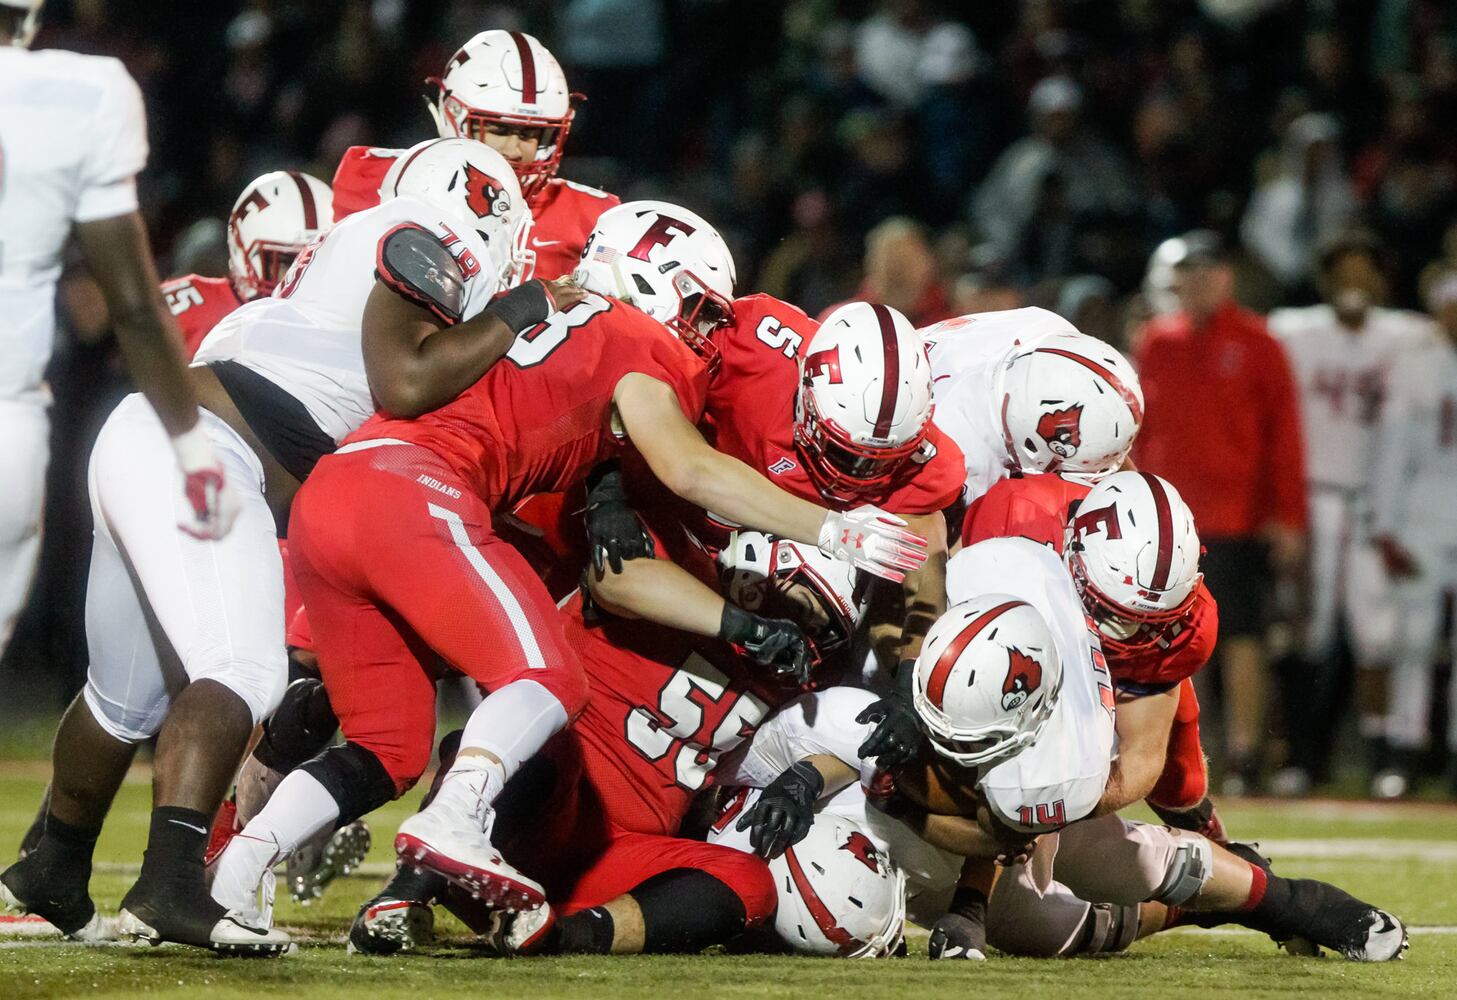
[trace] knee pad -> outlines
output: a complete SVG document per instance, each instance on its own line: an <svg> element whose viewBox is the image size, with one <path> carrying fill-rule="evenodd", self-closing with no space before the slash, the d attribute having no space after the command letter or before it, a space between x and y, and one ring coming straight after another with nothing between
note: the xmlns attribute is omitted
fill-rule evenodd
<svg viewBox="0 0 1457 1000"><path fill-rule="evenodd" d="M1061 954L1065 956L1077 954L1100 954L1121 952L1127 949L1136 938L1139 925L1139 906L1135 904L1112 904L1100 903L1092 905L1085 919L1083 928L1076 942Z"/></svg>
<svg viewBox="0 0 1457 1000"><path fill-rule="evenodd" d="M695 953L710 945L723 943L745 930L747 917L742 899L731 887L706 872L690 868L678 868L653 875L628 893L638 904L644 921L644 953Z"/></svg>
<svg viewBox="0 0 1457 1000"><path fill-rule="evenodd" d="M151 704L142 706L127 706L119 704L105 697L89 678L82 692L86 707L95 721L108 735L122 743L135 744L150 739L161 727L170 706L170 698L163 691L160 698Z"/></svg>
<svg viewBox="0 0 1457 1000"><path fill-rule="evenodd" d="M308 773L327 789L338 805L340 814L338 825L342 826L372 811L397 797L397 783L386 767L373 752L355 743L347 743L342 746L328 748L319 755L303 764L300 769Z"/></svg>
<svg viewBox="0 0 1457 1000"><path fill-rule="evenodd" d="M1151 896L1151 900L1171 906L1180 906L1197 894L1213 874L1214 857L1212 844L1200 835L1180 836L1162 882Z"/></svg>
<svg viewBox="0 0 1457 1000"><path fill-rule="evenodd" d="M277 662L268 664L231 659L224 664L193 669L188 667L189 681L210 680L227 688L240 698L248 708L255 727L271 716L281 703L288 683L287 658L281 655Z"/></svg>
<svg viewBox="0 0 1457 1000"><path fill-rule="evenodd" d="M303 678L288 684L278 708L264 724L264 733L253 754L260 762L272 770L285 774L321 752L330 743L339 726L322 682L312 678Z"/></svg>

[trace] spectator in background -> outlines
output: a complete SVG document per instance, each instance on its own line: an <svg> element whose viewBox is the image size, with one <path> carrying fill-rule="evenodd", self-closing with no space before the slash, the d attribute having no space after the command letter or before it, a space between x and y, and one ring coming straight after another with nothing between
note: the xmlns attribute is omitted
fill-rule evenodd
<svg viewBox="0 0 1457 1000"><path fill-rule="evenodd" d="M1071 243L1080 224L1089 217L1133 214L1137 202L1128 167L1115 149L1082 120L1082 88L1068 77L1050 77L1039 82L1027 102L1033 131L1004 150L972 201L971 216L999 260L1034 257L1032 281L1055 275L1072 251L1061 243Z"/></svg>
<svg viewBox="0 0 1457 1000"><path fill-rule="evenodd" d="M1389 580L1369 536L1370 502L1377 432L1391 387L1392 370L1411 352L1428 349L1437 339L1433 322L1420 314L1386 308L1390 265L1385 248L1371 233L1352 231L1329 243L1318 258L1324 304L1273 311L1268 325L1286 351L1297 382L1302 410L1310 528L1309 620L1304 642L1302 711L1291 719L1293 767L1281 776L1280 790L1299 794L1327 776L1333 732L1339 719L1346 664L1354 660L1356 701L1360 733L1368 743L1373 771L1384 765L1386 679L1395 640L1396 614ZM1384 794L1378 782L1372 793Z"/></svg>
<svg viewBox="0 0 1457 1000"><path fill-rule="evenodd" d="M1220 634L1216 655L1222 696L1227 794L1253 793L1261 781L1261 754L1270 687L1264 645L1265 615L1271 572L1291 573L1303 559L1306 513L1301 427L1295 386L1285 356L1260 317L1239 307L1233 299L1233 272L1221 242L1212 232L1198 231L1183 236L1183 253L1172 265L1180 311L1151 318L1139 336L1136 356L1147 412L1133 453L1137 466L1170 479L1189 504L1207 551L1202 563L1206 581L1219 606Z"/></svg>
<svg viewBox="0 0 1457 1000"><path fill-rule="evenodd" d="M1341 159L1339 143L1340 127L1334 116L1309 112L1292 121L1283 138L1279 173L1255 188L1239 229L1246 248L1271 272L1289 296L1310 288L1316 251L1350 225L1356 209L1354 194Z"/></svg>
<svg viewBox="0 0 1457 1000"><path fill-rule="evenodd" d="M901 312L919 329L953 316L947 292L939 274L938 263L925 228L913 220L894 216L870 230L865 240L864 279L854 299L891 306ZM818 317L822 320L835 307L830 307Z"/></svg>

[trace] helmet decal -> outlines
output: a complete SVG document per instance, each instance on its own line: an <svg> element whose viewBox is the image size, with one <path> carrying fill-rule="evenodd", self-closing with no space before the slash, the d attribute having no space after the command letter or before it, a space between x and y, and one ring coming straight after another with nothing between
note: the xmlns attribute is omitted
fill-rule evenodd
<svg viewBox="0 0 1457 1000"><path fill-rule="evenodd" d="M926 698L938 709L943 707L945 687L952 669L963 652L973 639L997 618L1016 607L1023 606L1026 602L1014 600L997 605L976 618L955 637L937 659L927 683Z"/></svg>
<svg viewBox="0 0 1457 1000"><path fill-rule="evenodd" d="M1111 504L1094 510L1080 511L1075 515L1073 523L1075 539L1081 539L1092 533L1101 532L1109 539L1117 540L1122 537L1116 506Z"/></svg>
<svg viewBox="0 0 1457 1000"><path fill-rule="evenodd" d="M1156 562L1154 572L1150 582L1151 590L1162 591L1168 587L1173 553L1173 536L1172 513L1170 502L1162 481L1157 477L1145 472L1140 474L1148 485L1155 506L1158 538Z"/></svg>
<svg viewBox="0 0 1457 1000"><path fill-rule="evenodd" d="M465 162L466 205L480 218L506 214L510 207L509 198L500 182L467 161Z"/></svg>
<svg viewBox="0 0 1457 1000"><path fill-rule="evenodd" d="M687 237L696 231L697 227L657 212L657 217L627 256L645 262L649 260L649 253L656 247L666 245L678 236Z"/></svg>
<svg viewBox="0 0 1457 1000"><path fill-rule="evenodd" d="M1008 647L1009 663L1008 672L1002 687L1002 707L1009 711L1025 703L1041 686L1042 671L1041 664L1034 658L1013 647Z"/></svg>
<svg viewBox="0 0 1457 1000"><path fill-rule="evenodd" d="M254 186L243 201L235 207L230 218L230 224L235 225L247 216L266 209L270 204L263 194L261 188Z"/></svg>
<svg viewBox="0 0 1457 1000"><path fill-rule="evenodd" d="M805 904L806 908L825 938L837 947L841 954L848 954L863 944L842 927L833 913L821 898L803 869L794 848L789 846L783 855L793 882Z"/></svg>
<svg viewBox="0 0 1457 1000"><path fill-rule="evenodd" d="M1074 405L1064 409L1049 411L1043 414L1037 425L1037 433L1047 444L1050 450L1064 459L1073 457L1081 444L1080 423L1083 410L1082 405Z"/></svg>
<svg viewBox="0 0 1457 1000"><path fill-rule="evenodd" d="M812 379L828 372L829 382L833 384L840 384L843 380L840 366L839 349L837 345L836 347L815 352L807 356L805 360L805 370L806 378Z"/></svg>
<svg viewBox="0 0 1457 1000"><path fill-rule="evenodd" d="M880 873L880 858L879 853L871 840L860 831L854 830L849 835L845 844L841 845L840 849L848 852L873 872Z"/></svg>

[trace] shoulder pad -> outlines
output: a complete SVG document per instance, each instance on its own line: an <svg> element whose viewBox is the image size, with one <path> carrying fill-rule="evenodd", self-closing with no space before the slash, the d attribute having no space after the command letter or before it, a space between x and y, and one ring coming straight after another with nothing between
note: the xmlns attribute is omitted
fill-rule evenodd
<svg viewBox="0 0 1457 1000"><path fill-rule="evenodd" d="M393 228L381 238L377 253L376 277L399 295L427 309L447 323L460 322L464 297L464 276L459 264L442 242L432 233L413 223L404 223Z"/></svg>

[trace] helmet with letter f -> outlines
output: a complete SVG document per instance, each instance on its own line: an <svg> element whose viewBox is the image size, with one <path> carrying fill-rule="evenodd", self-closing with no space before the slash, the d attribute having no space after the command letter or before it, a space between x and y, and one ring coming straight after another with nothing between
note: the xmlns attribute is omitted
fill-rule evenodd
<svg viewBox="0 0 1457 1000"><path fill-rule="evenodd" d="M712 340L716 331L732 322L736 268L729 248L717 230L699 215L686 208L662 201L644 200L620 204L601 215L587 241L573 277L584 289L629 303L666 326L705 361L711 375L717 368L718 351Z"/></svg>
<svg viewBox="0 0 1457 1000"><path fill-rule="evenodd" d="M240 299L247 301L270 294L287 273L295 258L331 224L333 218L332 191L328 184L300 171L282 170L263 174L249 183L236 200L227 223L229 278Z"/></svg>
<svg viewBox="0 0 1457 1000"><path fill-rule="evenodd" d="M17 21L9 43L15 47L28 48L33 41L40 24L40 16L45 0L0 0L0 8L7 8L13 11L24 11L24 16Z"/></svg>
<svg viewBox="0 0 1457 1000"><path fill-rule="evenodd" d="M933 750L962 766L987 767L1013 757L1034 744L1051 715L1060 694L1063 670L1053 636L1041 613L1023 600L1004 594L985 594L951 606L928 632L913 668L913 705Z"/></svg>

